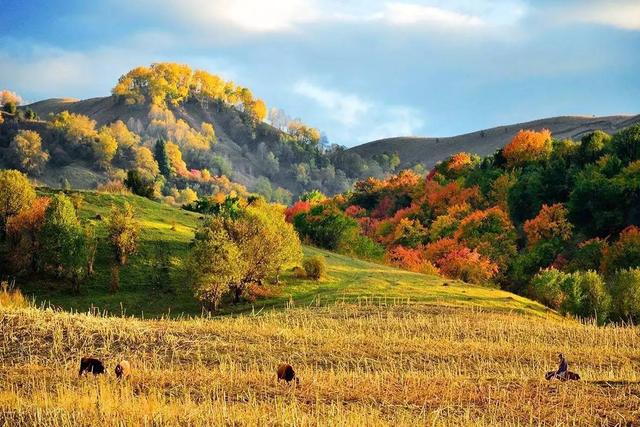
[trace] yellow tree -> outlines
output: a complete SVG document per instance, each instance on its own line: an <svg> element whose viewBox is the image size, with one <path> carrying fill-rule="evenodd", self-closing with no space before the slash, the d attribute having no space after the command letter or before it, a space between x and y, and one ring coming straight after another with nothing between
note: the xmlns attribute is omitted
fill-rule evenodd
<svg viewBox="0 0 640 427"><path fill-rule="evenodd" d="M6 225L9 218L19 213L30 206L36 197L36 192L26 176L21 172L14 170L0 170L0 228L3 239L6 231Z"/></svg>
<svg viewBox="0 0 640 427"><path fill-rule="evenodd" d="M42 150L41 142L41 137L37 132L28 130L20 130L12 140L9 147L10 154L13 158L16 165L21 171L35 175L39 175L49 159L49 154Z"/></svg>
<svg viewBox="0 0 640 427"><path fill-rule="evenodd" d="M182 154L178 145L168 141L165 145L166 151L172 167L176 172L177 176L185 176L188 172L186 164L182 158Z"/></svg>
<svg viewBox="0 0 640 427"><path fill-rule="evenodd" d="M94 155L96 159L102 168L107 168L110 164L117 151L118 144L109 127L102 127L94 141L93 147Z"/></svg>

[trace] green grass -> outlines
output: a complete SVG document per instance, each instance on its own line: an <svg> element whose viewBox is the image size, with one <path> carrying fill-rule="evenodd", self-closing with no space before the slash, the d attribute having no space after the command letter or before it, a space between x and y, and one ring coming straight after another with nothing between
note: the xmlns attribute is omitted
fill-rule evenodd
<svg viewBox="0 0 640 427"><path fill-rule="evenodd" d="M183 270L183 262L188 254L189 245L201 216L133 195L117 195L83 191L78 192L84 199L79 212L82 220L95 222L99 242L94 275L83 286L80 295L73 294L68 285L47 277L31 278L19 278L18 283L25 295L35 299L38 304L48 304L68 310L87 311L93 307L111 313L150 317L165 315L198 315L202 313L201 305L194 299ZM334 303L342 301L383 304L410 304L421 303L454 306L471 306L484 309L509 310L540 315L548 311L545 307L525 298L501 290L471 285L434 276L422 275L356 259L311 247L304 247L305 256L322 255L327 261L327 275L319 281L296 278L292 272L283 273L281 284L268 287L269 297L234 306L226 304L221 313L234 313L295 305L299 306ZM142 227L139 250L120 271L120 292L109 293L111 255L106 238L105 220L112 205L122 205L126 200L133 205ZM155 257L159 250L169 254L171 269L171 282L156 289L152 283ZM41 194L50 194L52 190L40 190Z"/></svg>

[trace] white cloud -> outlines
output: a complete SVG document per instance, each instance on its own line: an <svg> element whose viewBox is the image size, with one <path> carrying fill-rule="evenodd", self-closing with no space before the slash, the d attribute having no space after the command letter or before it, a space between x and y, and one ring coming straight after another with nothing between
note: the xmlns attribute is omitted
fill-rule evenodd
<svg viewBox="0 0 640 427"><path fill-rule="evenodd" d="M409 3L386 3L383 17L385 21L393 25L414 25L418 24L429 25L435 25L447 27L478 27L487 24L480 17L456 12L437 7L425 5Z"/></svg>
<svg viewBox="0 0 640 427"><path fill-rule="evenodd" d="M187 24L196 25L202 29L216 30L219 25L231 27L250 33L287 32L295 29L299 24L316 21L318 10L314 0L280 0L276 1L256 0L156 0L140 2L144 5L141 10L151 7L167 15L172 19L177 19Z"/></svg>
<svg viewBox="0 0 640 427"><path fill-rule="evenodd" d="M327 89L306 81L298 81L293 88L294 93L304 96L312 100L325 110L327 114L343 125L352 125L357 123L370 109L372 106L355 95L342 93L338 91Z"/></svg>
<svg viewBox="0 0 640 427"><path fill-rule="evenodd" d="M626 30L640 30L640 1L636 0L611 0L607 1L596 1L589 3L577 3L565 14L568 20L612 26L618 28Z"/></svg>
<svg viewBox="0 0 640 427"><path fill-rule="evenodd" d="M422 129L424 122L419 111L411 107L385 104L368 101L354 94L346 93L331 89L304 80L296 83L292 89L293 93L307 98L314 102L321 109L315 115L325 122L323 129L331 129L329 136L332 141L350 146L356 143L360 143L393 136L406 136L415 135Z"/></svg>
<svg viewBox="0 0 640 427"><path fill-rule="evenodd" d="M191 26L196 26L207 34L218 34L220 28L234 29L245 34L282 33L308 30L307 24L345 24L377 22L392 26L414 26L421 25L428 29L446 29L450 30L509 24L521 17L526 9L523 5L523 0L478 0L471 2L464 0L452 0L445 2L441 0L389 1L339 0L279 0L275 1L259 0L143 0L134 5L140 12L160 14L173 21L177 20ZM227 31L224 35L228 37L232 35ZM122 3L126 0L111 0Z"/></svg>
<svg viewBox="0 0 640 427"><path fill-rule="evenodd" d="M404 106L391 106L381 109L380 113L381 117L376 118L376 123L372 123L368 131L359 136L360 140L358 142L362 143L384 138L403 136L416 136L422 129L424 125L424 121L420 112L416 109Z"/></svg>

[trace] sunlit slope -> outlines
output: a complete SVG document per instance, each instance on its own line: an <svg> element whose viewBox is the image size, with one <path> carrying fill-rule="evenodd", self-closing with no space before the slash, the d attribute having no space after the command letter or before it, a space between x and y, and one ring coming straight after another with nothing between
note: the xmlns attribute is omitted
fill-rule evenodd
<svg viewBox="0 0 640 427"><path fill-rule="evenodd" d="M35 297L38 302L47 302L65 309L84 311L94 307L116 314L155 316L166 314L201 314L201 305L194 298L183 269L195 228L201 220L201 215L175 208L133 195L117 195L83 191L75 193L83 197L79 213L84 221L91 221L96 225L99 244L95 267L96 274L83 286L80 295L73 295L67 287L49 278L18 283L27 295ZM310 247L304 247L305 256L320 255L327 260L328 274L320 282L296 278L292 271L284 272L281 285L269 285L265 298L238 305L225 304L222 313L241 312L266 308L282 308L289 305L327 304L337 301L364 302L372 301L378 304L410 304L423 303L456 306L472 306L490 309L511 310L540 314L548 311L543 306L525 298L496 289L470 285L434 276L423 275L360 260ZM112 255L107 245L105 221L112 205L121 205L126 201L133 204L142 227L139 250L120 271L120 290L116 293L109 293ZM168 256L170 268L169 283L157 284L156 275L158 254L162 252ZM41 190L42 194L49 194L49 190Z"/></svg>

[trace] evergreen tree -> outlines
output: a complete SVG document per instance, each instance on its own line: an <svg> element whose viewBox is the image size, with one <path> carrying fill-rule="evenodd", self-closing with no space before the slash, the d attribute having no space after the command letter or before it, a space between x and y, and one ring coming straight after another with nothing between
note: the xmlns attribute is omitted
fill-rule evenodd
<svg viewBox="0 0 640 427"><path fill-rule="evenodd" d="M165 141L162 139L157 139L154 149L154 157L158 164L160 173L167 178L169 178L172 172L170 159L167 151Z"/></svg>

